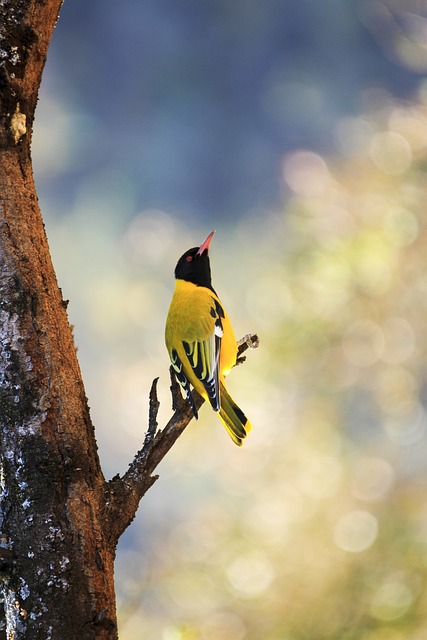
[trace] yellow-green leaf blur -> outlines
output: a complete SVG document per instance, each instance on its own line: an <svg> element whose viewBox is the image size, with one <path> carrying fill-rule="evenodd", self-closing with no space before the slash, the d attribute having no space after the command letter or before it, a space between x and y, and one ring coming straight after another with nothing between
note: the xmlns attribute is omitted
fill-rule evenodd
<svg viewBox="0 0 427 640"><path fill-rule="evenodd" d="M417 102L410 104L392 102L337 124L336 133L343 155L339 160L301 149L286 154L281 164L284 210L254 211L238 224L219 227L210 250L214 284L228 310L238 336L257 331L261 338L261 348L248 354L247 362L229 375L230 389L255 426L241 451L232 445L209 408L204 407L160 468L160 479L142 502L140 512L118 551L117 576L121 638L131 640L143 637L164 640L327 640L421 640L426 634L427 521L426 338L427 316L427 93L421 90ZM147 398L151 379L160 374L161 426L170 414L168 359L163 343L163 324L173 287L172 272L178 255L204 237L207 229L186 227L164 211L143 211L126 226L105 211L116 208L126 186L115 185L101 193L82 192L70 216L47 222L65 296L71 297L70 311L106 473L123 472L142 441L147 421ZM78 246L81 260L77 260L72 246Z"/></svg>

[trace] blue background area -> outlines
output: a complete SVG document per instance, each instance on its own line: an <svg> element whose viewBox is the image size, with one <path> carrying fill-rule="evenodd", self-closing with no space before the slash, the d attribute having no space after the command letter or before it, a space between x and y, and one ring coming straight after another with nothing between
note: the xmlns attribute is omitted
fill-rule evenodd
<svg viewBox="0 0 427 640"><path fill-rule="evenodd" d="M88 172L102 177L110 173L130 181L135 211L150 208L167 209L184 218L239 217L252 208L273 206L280 201L279 164L284 152L304 146L326 154L335 152L334 129L340 117L359 113L364 105L366 90L383 89L397 96L411 95L421 76L400 66L375 36L375 22L364 3L357 1L324 0L208 1L106 2L65 1L50 51L42 90L60 98L68 111L81 114L74 133L80 152L63 175L44 176L49 195L71 199Z"/></svg>

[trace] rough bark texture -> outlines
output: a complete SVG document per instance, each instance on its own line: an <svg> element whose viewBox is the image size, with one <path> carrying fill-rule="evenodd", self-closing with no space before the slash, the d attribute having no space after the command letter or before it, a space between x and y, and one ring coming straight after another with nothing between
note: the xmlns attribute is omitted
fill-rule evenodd
<svg viewBox="0 0 427 640"><path fill-rule="evenodd" d="M50 261L46 240L35 196L31 173L27 174L17 154L3 152L0 159L0 334L1 484L0 489L1 545L8 553L2 567L3 592L8 640L20 638L114 638L115 625L113 579L114 547L106 545L99 501L103 494L103 480L79 369L63 302Z"/></svg>
<svg viewBox="0 0 427 640"><path fill-rule="evenodd" d="M83 386L64 304L51 262L33 180L29 148L36 100L48 46L61 4L60 0L2 0L0 23L0 571L4 610L0 636L8 640L29 639L117 638L113 582L114 547L106 541L102 519L105 490Z"/></svg>
<svg viewBox="0 0 427 640"><path fill-rule="evenodd" d="M157 430L158 403L155 382L151 390L149 424L143 446L124 475L105 482L98 458L96 442L64 302L56 280L33 181L30 153L31 132L40 81L50 39L60 6L60 0L0 0L0 601L0 640L115 640L117 636L113 569L116 546L120 536L134 518L140 499L157 478L152 473L193 417L173 381L174 415L163 430ZM253 344L253 337L240 347L242 351ZM196 397L198 407L204 401Z"/></svg>

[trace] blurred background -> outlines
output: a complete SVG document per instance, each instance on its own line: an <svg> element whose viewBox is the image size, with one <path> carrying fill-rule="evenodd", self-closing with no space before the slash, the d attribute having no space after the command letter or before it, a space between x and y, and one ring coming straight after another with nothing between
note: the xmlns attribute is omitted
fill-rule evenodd
<svg viewBox="0 0 427 640"><path fill-rule="evenodd" d="M164 323L173 289L173 269L179 256L217 229L210 251L214 282L239 336L258 331L262 344L229 378L229 388L255 426L242 450L234 446L215 414L205 406L160 467L160 478L143 500L137 517L120 542L116 566L121 640L316 640L424 640L427 621L427 472L426 358L427 294L427 4L418 0L264 0L101 1L66 0L53 38L36 116L33 151L36 181L57 274L69 311L106 477L124 472L142 442L147 422L149 388L154 377L159 376L160 426L170 417L168 358L164 344Z"/></svg>

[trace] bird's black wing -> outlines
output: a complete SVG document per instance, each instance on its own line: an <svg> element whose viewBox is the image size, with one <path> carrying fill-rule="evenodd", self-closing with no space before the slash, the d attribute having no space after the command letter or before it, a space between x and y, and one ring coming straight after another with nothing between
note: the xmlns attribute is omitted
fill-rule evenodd
<svg viewBox="0 0 427 640"><path fill-rule="evenodd" d="M177 379L179 383L185 392L188 401L192 409L194 416L197 421L198 415L197 409L195 405L189 382L183 370L183 366L181 361L176 350L172 349L170 356L172 365Z"/></svg>

